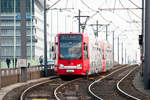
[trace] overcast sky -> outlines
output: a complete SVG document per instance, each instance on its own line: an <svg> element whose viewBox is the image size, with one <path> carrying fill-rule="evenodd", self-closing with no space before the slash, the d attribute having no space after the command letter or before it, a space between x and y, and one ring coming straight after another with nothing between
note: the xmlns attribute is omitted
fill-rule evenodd
<svg viewBox="0 0 150 100"><path fill-rule="evenodd" d="M86 28L85 31L87 34L94 35L93 30L91 26L88 25L92 24L95 24L97 20L98 20L100 24L109 24L108 29L108 35L109 33L108 40L111 44L112 42L112 31L115 30L115 37L116 39L119 35L120 37L120 52L121 50L121 42L125 43L124 44L124 48L128 49L127 50L127 55L131 60L136 58L135 57L136 53L139 61L139 54L140 56L138 41L138 35L141 34L141 1L143 0L59 0L48 0L47 2L50 6L54 4L55 2L59 1L56 5L51 8L53 10L49 10L47 15L48 21L49 27L50 25L49 32L54 35L59 32L64 32L62 33L69 32L78 32L78 20L73 16L78 16L78 12L79 8L81 11L81 15L86 16L90 16L90 18L87 22ZM105 27L100 27L99 38L103 39L103 41L106 37L105 36ZM105 10L109 8L138 8L140 9L120 10ZM117 45L118 41L119 40L115 39L115 60L117 60L117 50L118 46ZM56 10L56 8L61 8L65 10ZM85 22L85 18L82 18L81 22ZM120 59L121 61L121 57L120 55ZM120 54L121 56L121 51Z"/></svg>

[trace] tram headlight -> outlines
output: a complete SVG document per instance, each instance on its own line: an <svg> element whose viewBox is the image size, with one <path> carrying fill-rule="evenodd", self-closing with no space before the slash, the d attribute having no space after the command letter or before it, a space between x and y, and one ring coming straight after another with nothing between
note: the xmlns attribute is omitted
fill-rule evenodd
<svg viewBox="0 0 150 100"><path fill-rule="evenodd" d="M64 67L64 65L63 64L59 64L59 69L63 69Z"/></svg>
<svg viewBox="0 0 150 100"><path fill-rule="evenodd" d="M82 64L78 64L77 67L77 69L82 69Z"/></svg>

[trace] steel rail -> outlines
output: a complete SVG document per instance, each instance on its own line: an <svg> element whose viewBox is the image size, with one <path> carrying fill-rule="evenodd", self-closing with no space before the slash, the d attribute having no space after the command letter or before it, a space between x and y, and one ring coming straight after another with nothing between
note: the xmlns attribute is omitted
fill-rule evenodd
<svg viewBox="0 0 150 100"><path fill-rule="evenodd" d="M100 97L99 97L95 94L94 93L93 91L92 93L91 86L100 81L106 78L119 71L125 68L130 67L130 65L128 65L126 66L116 70L111 73L107 75L103 78L101 78L97 80L94 81L94 82L89 85L88 89L89 91L92 95L94 97L100 100L104 100Z"/></svg>
<svg viewBox="0 0 150 100"><path fill-rule="evenodd" d="M48 83L49 82L53 80L45 80L44 82L38 83L34 85L29 87L22 92L20 98L20 100L24 100L24 97L25 95L29 90L42 84ZM53 79L58 78L60 78L56 76L57 77L53 77L49 78L51 79L55 78Z"/></svg>
<svg viewBox="0 0 150 100"><path fill-rule="evenodd" d="M117 83L117 90L123 94L124 95L128 97L133 99L134 100L140 100L140 99L131 95L127 93L121 89L120 88L119 86L122 81L129 75L136 69L138 68L136 67L133 69L124 77Z"/></svg>

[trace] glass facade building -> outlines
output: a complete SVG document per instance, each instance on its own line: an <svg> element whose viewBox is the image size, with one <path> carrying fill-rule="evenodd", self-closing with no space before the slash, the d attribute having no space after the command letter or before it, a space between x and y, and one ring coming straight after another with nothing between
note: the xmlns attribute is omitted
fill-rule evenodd
<svg viewBox="0 0 150 100"><path fill-rule="evenodd" d="M0 43L1 50L1 54L0 58L3 60L4 60L8 57L12 58L14 57L14 53L17 58L20 58L21 56L21 44L20 19L21 21L20 14L20 0L1 0L1 5L0 26L0 39L1 45ZM44 48L43 43L44 45L44 39L43 35L44 31L43 8L43 4L44 3L40 2L44 0L26 0L26 28L27 50L27 55L28 59L30 59L32 55L33 60L34 59L44 55ZM14 2L15 4L15 11L17 12L14 12ZM32 1L32 5L31 4ZM32 6L32 10L31 9ZM31 40L32 38L32 42ZM48 40L49 42L49 39ZM14 49L15 48L17 49Z"/></svg>
<svg viewBox="0 0 150 100"><path fill-rule="evenodd" d="M14 0L16 1L12 0L1 0L1 13L10 13L14 12L14 1L16 6L15 9L16 7L16 13L20 13L20 0ZM26 0L26 12L30 13L28 12L30 12L30 9L31 5L30 7L31 3L31 0ZM32 0L32 6L34 9L34 0ZM33 8L32 10L34 10Z"/></svg>

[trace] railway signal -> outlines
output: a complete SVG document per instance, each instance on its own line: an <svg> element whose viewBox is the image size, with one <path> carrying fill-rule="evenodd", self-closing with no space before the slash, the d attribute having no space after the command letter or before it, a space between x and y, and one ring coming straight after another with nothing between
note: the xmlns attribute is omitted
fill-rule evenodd
<svg viewBox="0 0 150 100"><path fill-rule="evenodd" d="M143 45L143 35L139 35L139 45Z"/></svg>

